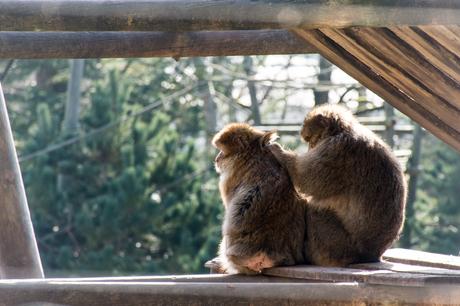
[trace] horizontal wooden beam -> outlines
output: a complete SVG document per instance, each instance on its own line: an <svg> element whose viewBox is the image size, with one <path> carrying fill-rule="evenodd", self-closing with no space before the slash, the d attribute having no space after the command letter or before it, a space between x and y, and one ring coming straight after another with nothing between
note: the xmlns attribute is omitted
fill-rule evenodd
<svg viewBox="0 0 460 306"><path fill-rule="evenodd" d="M198 56L264 55L271 54L284 54L315 53L316 49L287 30L261 30L255 31L184 32L35 32L0 32L0 58L32 59L49 58L105 58L128 57L172 57L176 58Z"/></svg>
<svg viewBox="0 0 460 306"><path fill-rule="evenodd" d="M65 282L69 283L80 282L96 282L100 283L109 282L137 282L146 283L150 282L161 283L169 282L180 283L268 283L286 283L301 282L305 283L305 280L282 277L277 277L261 275L251 276L235 274L192 274L190 275L165 275L143 276L129 276L107 277L96 277L62 278L47 278L42 280L38 279L32 280L37 283L56 282Z"/></svg>
<svg viewBox="0 0 460 306"><path fill-rule="evenodd" d="M296 1L264 0L174 0L170 1L156 0L133 1L129 0L95 0L89 1L73 0L0 0L0 31L7 31L187 31L210 30L236 30L288 28L299 27L310 28L321 27L413 25L440 24L460 24L460 5L458 1L444 0L430 1L408 0L385 0L375 1L353 0L300 0Z"/></svg>
<svg viewBox="0 0 460 306"><path fill-rule="evenodd" d="M416 272L410 271L398 272L390 270L388 266L384 269L376 269L375 265L371 271L369 265L364 269L357 269L350 266L346 268L338 268L315 266L302 266L297 266L275 267L263 271L264 275L281 277L298 278L308 280L312 280L338 282L356 282L369 284L382 285L408 286L415 287L424 287L428 285L458 285L460 288L460 272L443 269L435 273L427 267L422 267Z"/></svg>
<svg viewBox="0 0 460 306"><path fill-rule="evenodd" d="M414 250L405 249L399 248L389 249L384 253L383 258L389 261L408 264L413 265L419 265L440 268L449 269L460 270L460 257L456 256L433 253Z"/></svg>
<svg viewBox="0 0 460 306"><path fill-rule="evenodd" d="M168 282L92 282L70 281L55 279L46 281L23 280L0 281L0 295L4 305L34 304L38 302L42 304L48 303L68 305L206 305L226 304L231 305L241 304L262 305L319 305L380 304L421 304L425 305L454 304L460 300L460 287L451 285L418 287L369 285L354 283L243 283L234 282L224 283L202 282L181 283L172 281Z"/></svg>

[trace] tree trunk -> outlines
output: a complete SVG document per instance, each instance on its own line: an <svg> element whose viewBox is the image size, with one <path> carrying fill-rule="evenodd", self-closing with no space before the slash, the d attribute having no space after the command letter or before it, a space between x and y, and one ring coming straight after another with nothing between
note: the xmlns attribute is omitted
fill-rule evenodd
<svg viewBox="0 0 460 306"><path fill-rule="evenodd" d="M417 124L414 133L414 137L412 149L412 155L409 161L408 166L408 172L410 176L408 187L408 192L406 208L406 220L400 242L401 247L406 248L410 248L412 245L412 235L414 219L415 217L414 204L416 200L417 183L419 172L419 167L421 152L421 146L423 135L423 131L420 125Z"/></svg>
<svg viewBox="0 0 460 306"><path fill-rule="evenodd" d="M209 147L212 138L216 131L217 127L217 105L214 100L214 87L211 78L205 68L205 64L202 58L194 58L193 60L196 70L196 74L199 79L203 79L206 81L199 88L204 100L204 115L206 123L206 143Z"/></svg>
<svg viewBox="0 0 460 306"><path fill-rule="evenodd" d="M65 136L68 136L70 134L75 134L78 132L79 126L80 102L81 80L83 76L84 64L84 59L75 59L70 61L70 78L68 83L67 92L67 98L65 114L63 124L63 131Z"/></svg>
<svg viewBox="0 0 460 306"><path fill-rule="evenodd" d="M66 108L63 123L63 133L62 135L64 138L78 134L79 126L80 102L81 88L81 80L83 76L84 64L84 59L75 59L70 61L70 77L68 82ZM59 172L57 179L57 188L59 192L62 192L67 181L64 168L62 170L62 163L59 163Z"/></svg>
<svg viewBox="0 0 460 306"><path fill-rule="evenodd" d="M394 136L395 132L394 127L395 125L394 108L393 106L386 102L384 102L385 118L385 123L386 127L385 134L385 139L388 145L392 148L394 147Z"/></svg>
<svg viewBox="0 0 460 306"><path fill-rule="evenodd" d="M243 65L246 74L248 78L247 84L250 96L251 104L252 117L255 125L260 125L261 123L261 119L259 106L259 102L257 98L257 89L256 89L254 81L251 80L254 74L253 67L253 62L251 57L247 56L244 58Z"/></svg>
<svg viewBox="0 0 460 306"><path fill-rule="evenodd" d="M319 61L319 65L318 84L320 84L325 81L330 82L331 80L331 70L332 64L320 55ZM329 91L327 90L323 90L315 89L314 92L315 105L319 105L324 104L329 102Z"/></svg>

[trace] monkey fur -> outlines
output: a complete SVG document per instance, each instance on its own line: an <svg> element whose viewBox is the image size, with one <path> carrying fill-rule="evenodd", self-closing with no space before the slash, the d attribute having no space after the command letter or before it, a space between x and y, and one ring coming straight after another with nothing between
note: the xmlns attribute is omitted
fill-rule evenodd
<svg viewBox="0 0 460 306"><path fill-rule="evenodd" d="M280 265L291 265L304 263L305 211L306 205L296 192L287 172L276 159L268 147L276 136L273 132L263 132L244 124L233 123L223 128L213 139L213 145L220 151L215 160L216 171L220 173L219 187L225 210L225 214L222 229L223 238L220 245L219 254L222 265L221 272L252 274L259 273L262 269Z"/></svg>
<svg viewBox="0 0 460 306"><path fill-rule="evenodd" d="M403 226L406 197L406 183L399 163L387 145L371 131L360 124L349 111L336 105L324 105L313 109L305 118L300 136L309 144L308 152L301 154L282 149L278 144L272 144L270 148L280 163L285 166L297 191L308 198L306 253L307 261L313 264L327 266L345 266L352 263L378 261L383 253L398 237Z"/></svg>

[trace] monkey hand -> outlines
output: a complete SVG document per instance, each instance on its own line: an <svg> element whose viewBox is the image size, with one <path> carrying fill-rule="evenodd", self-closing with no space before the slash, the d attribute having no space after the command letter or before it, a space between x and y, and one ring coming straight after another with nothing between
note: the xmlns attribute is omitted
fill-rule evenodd
<svg viewBox="0 0 460 306"><path fill-rule="evenodd" d="M289 150L285 150L281 145L275 142L271 144L268 147L271 152L275 157L281 164L285 164L291 160L295 160L296 156L295 152Z"/></svg>

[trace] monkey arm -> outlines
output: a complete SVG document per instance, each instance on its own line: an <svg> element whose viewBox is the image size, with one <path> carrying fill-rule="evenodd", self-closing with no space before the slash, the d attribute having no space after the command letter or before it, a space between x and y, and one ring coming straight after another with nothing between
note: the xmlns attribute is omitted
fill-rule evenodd
<svg viewBox="0 0 460 306"><path fill-rule="evenodd" d="M353 160L357 159L353 156L354 152L338 139L330 138L320 144L306 153L298 156L295 163L295 171L289 172L295 186L298 191L305 194L320 199L340 195L347 192L351 186L351 182L355 172Z"/></svg>
<svg viewBox="0 0 460 306"><path fill-rule="evenodd" d="M279 163L288 171L289 175L293 181L294 185L295 185L294 177L298 177L297 172L297 165L298 154L290 150L286 150L281 147L278 143L274 143L269 146L270 150L273 154Z"/></svg>
<svg viewBox="0 0 460 306"><path fill-rule="evenodd" d="M280 145L275 143L270 146L270 150L278 161L286 168L297 191L301 193L319 198L323 198L340 194L350 187L350 176L354 172L352 168L354 166L348 161L356 159L349 155L354 153L350 148L346 148L340 139L329 138L314 148L303 154L298 154L292 151L284 150Z"/></svg>

